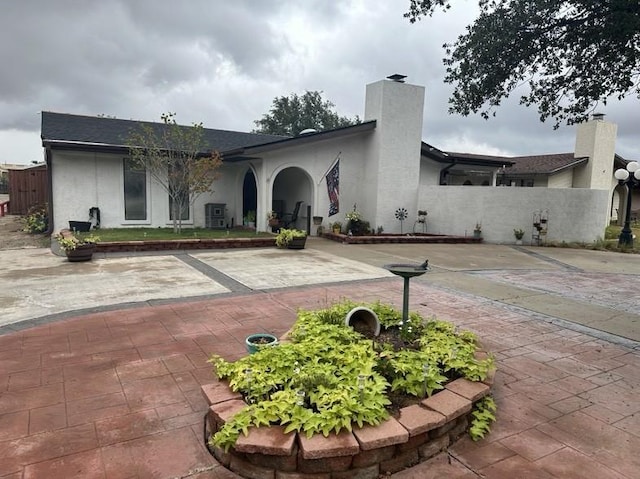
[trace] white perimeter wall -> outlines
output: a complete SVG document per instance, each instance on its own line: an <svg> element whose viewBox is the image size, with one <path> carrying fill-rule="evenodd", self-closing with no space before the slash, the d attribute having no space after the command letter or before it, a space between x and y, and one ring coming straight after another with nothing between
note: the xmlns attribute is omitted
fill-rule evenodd
<svg viewBox="0 0 640 479"><path fill-rule="evenodd" d="M476 222L482 223L482 235L485 241L492 243L513 243L515 239L513 233L513 228L522 228L525 232L524 240L525 244L531 241L533 225L533 212L547 209L549 219L547 241L592 242L603 237L608 218L608 191L583 189L486 187L460 186L421 186L418 207L428 211L427 223L428 233L462 235L472 236Z"/></svg>

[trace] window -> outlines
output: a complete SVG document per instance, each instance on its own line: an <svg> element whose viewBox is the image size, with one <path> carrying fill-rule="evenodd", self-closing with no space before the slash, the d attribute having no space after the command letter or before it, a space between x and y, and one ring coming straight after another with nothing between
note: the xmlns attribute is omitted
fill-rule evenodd
<svg viewBox="0 0 640 479"><path fill-rule="evenodd" d="M146 169L137 167L130 159L124 159L123 163L124 193L124 198L125 220L147 220L147 186Z"/></svg>

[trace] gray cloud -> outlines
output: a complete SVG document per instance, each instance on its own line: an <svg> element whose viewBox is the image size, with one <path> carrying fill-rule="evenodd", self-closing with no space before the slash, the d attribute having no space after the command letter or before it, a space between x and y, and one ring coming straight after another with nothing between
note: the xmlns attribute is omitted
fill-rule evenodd
<svg viewBox="0 0 640 479"><path fill-rule="evenodd" d="M487 121L475 116L466 118L447 114L447 99L453 87L443 83L442 43L452 42L477 15L476 1L456 2L452 10L411 25L402 16L408 1L370 3L362 0L343 2L275 0L194 0L186 3L163 0L114 0L98 2L71 0L25 0L4 3L0 20L0 57L4 61L0 82L1 134L0 161L29 162L33 154L18 159L7 146L11 141L11 129L33 133L34 148L39 144L39 111L46 110L85 114L107 114L125 118L158 120L163 111L177 111L180 123L203 122L207 127L248 131L254 127L253 122L268 110L274 97L318 89L346 116L363 115L365 85L397 72L408 75L408 81L426 87L424 140L445 149L511 154L562 152L573 150L575 127L564 127L554 132L551 123L541 124L534 109L523 108L514 97L497 109L497 117ZM639 158L640 140L635 130L640 118L635 97L600 108L610 120L618 123L618 150L624 157ZM23 146L26 132L15 143Z"/></svg>

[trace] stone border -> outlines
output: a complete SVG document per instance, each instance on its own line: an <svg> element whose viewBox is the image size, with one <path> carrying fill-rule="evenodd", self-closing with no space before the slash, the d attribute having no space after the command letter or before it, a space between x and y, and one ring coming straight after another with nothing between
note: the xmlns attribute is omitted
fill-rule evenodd
<svg viewBox="0 0 640 479"><path fill-rule="evenodd" d="M306 477L329 479L376 479L382 474L391 474L433 457L445 449L467 431L471 420L471 412L475 403L490 393L495 369L484 382L473 382L466 379L458 379L447 384L444 389L417 404L402 408L397 418L391 417L378 426L353 427L352 432L345 431L327 436L317 435L307 438L305 434L291 433L285 435L283 426L250 428L247 436L241 435L234 446L228 452L216 447L210 449L215 458L226 468L245 478L286 479L300 479ZM206 421L207 430L212 434L236 413L246 406L240 394L231 390L226 381L201 386L201 390L209 405Z"/></svg>
<svg viewBox="0 0 640 479"><path fill-rule="evenodd" d="M127 252L142 252L184 250L211 249L246 248L255 247L275 247L275 237L261 237L257 238L227 238L164 240L129 241L117 242L98 242L96 252L104 253Z"/></svg>
<svg viewBox="0 0 640 479"><path fill-rule="evenodd" d="M469 244L482 243L484 239L471 236L440 235L424 233L388 234L361 236L351 236L341 233L337 234L330 231L321 233L323 238L342 243L343 244L377 244L398 243L409 244L438 243L457 244L462 243Z"/></svg>

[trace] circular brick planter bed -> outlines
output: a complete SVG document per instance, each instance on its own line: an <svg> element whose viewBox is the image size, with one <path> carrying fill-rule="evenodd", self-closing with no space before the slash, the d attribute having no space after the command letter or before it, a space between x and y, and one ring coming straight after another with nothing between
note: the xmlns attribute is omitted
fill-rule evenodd
<svg viewBox="0 0 640 479"><path fill-rule="evenodd" d="M209 448L216 459L225 467L244 478L301 479L306 474L321 474L317 477L336 479L354 478L363 479L376 479L382 474L393 473L430 458L444 450L468 430L474 403L490 393L491 375L483 382L474 382L464 379L458 379L448 383L444 389L413 405L400 409L396 417L391 417L378 426L353 427L352 432L345 431L325 437L320 433L309 438L304 434L284 434L282 426L250 428L247 436L240 435L235 445L227 452L217 447ZM225 380L201 387L209 406L205 420L208 437L246 405L241 395L231 390Z"/></svg>

